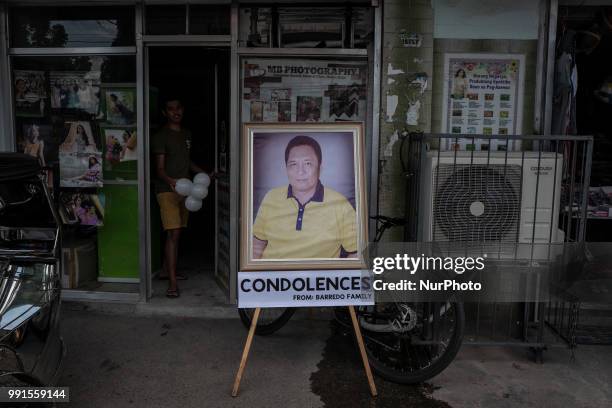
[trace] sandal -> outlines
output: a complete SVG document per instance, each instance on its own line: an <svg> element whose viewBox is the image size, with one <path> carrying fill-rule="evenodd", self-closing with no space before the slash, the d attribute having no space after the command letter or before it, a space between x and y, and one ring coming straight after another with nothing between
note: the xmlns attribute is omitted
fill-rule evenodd
<svg viewBox="0 0 612 408"><path fill-rule="evenodd" d="M168 289L166 292L166 297L171 298L176 298L180 297L178 288L176 289Z"/></svg>

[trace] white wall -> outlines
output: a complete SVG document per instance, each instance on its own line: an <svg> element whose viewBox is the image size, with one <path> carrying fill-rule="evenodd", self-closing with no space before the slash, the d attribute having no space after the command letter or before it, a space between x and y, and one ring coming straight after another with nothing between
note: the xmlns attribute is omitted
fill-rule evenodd
<svg viewBox="0 0 612 408"><path fill-rule="evenodd" d="M538 22L539 0L432 0L434 7L434 38L475 39L516 39L521 40L538 39Z"/></svg>

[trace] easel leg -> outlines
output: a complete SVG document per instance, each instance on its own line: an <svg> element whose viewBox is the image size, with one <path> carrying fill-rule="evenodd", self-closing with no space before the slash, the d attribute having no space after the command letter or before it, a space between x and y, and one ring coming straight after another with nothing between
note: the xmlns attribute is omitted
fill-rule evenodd
<svg viewBox="0 0 612 408"><path fill-rule="evenodd" d="M250 328L248 334L244 349L242 355L239 368L237 373L235 379L232 392L232 398L237 396L242 376L244 372L250 349L257 325L258 320L261 308L256 308L253 316Z"/></svg>
<svg viewBox="0 0 612 408"><path fill-rule="evenodd" d="M360 328L358 323L354 306L348 306L354 330L360 352L366 374L370 389L371 395L375 398L377 395L376 386L374 382L373 377L366 352Z"/></svg>

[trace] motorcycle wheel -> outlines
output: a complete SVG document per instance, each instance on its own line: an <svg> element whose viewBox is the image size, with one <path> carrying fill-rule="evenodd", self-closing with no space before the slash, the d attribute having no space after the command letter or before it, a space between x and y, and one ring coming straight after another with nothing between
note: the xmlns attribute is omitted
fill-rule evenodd
<svg viewBox="0 0 612 408"><path fill-rule="evenodd" d="M446 303L421 303L413 305L417 320L413 329L407 333L378 333L367 330L363 333L365 346L372 369L377 375L391 382L402 384L415 384L423 382L437 375L445 369L457 355L462 342L465 325L463 302L448 302ZM432 310L439 310L439 315L437 319L433 318Z"/></svg>
<svg viewBox="0 0 612 408"><path fill-rule="evenodd" d="M288 322L295 312L295 308L264 308L266 309L261 309L255 332L256 335L268 335L272 334L280 329ZM255 309L242 308L238 309L241 321L246 328L249 329L251 325L253 315Z"/></svg>

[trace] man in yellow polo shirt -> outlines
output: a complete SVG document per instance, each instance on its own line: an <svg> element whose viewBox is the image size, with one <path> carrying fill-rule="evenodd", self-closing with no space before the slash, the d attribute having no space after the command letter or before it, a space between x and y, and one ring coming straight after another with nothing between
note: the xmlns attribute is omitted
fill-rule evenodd
<svg viewBox="0 0 612 408"><path fill-rule="evenodd" d="M285 150L285 161L289 185L272 189L264 197L257 213L253 228L253 258L289 259L357 257L357 240L356 211L343 195L321 184L320 179L322 152L319 143L309 136L296 136L288 144Z"/></svg>

